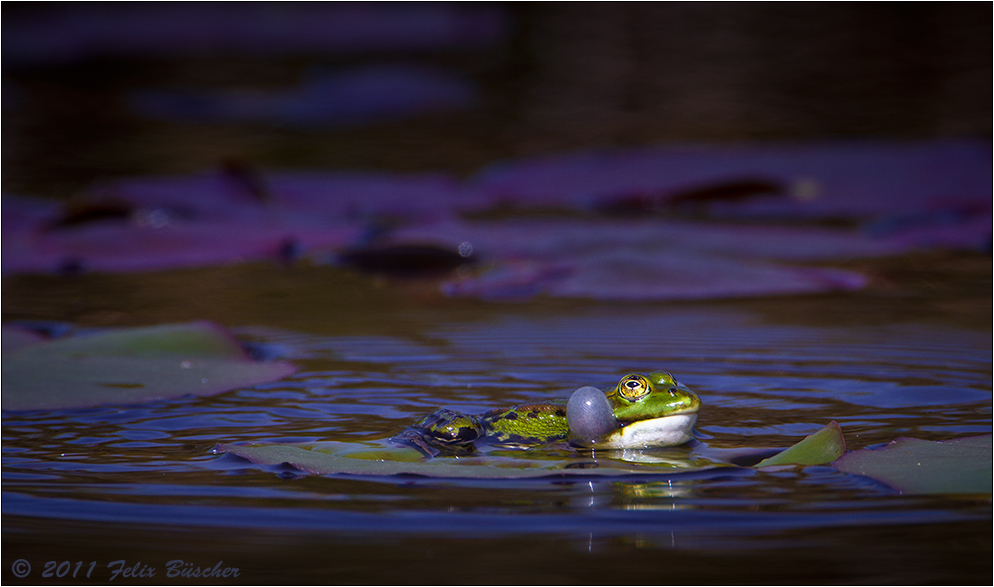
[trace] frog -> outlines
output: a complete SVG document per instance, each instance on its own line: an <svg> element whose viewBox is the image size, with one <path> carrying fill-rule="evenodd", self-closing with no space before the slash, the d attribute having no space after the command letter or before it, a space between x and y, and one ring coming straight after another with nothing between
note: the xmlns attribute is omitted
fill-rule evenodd
<svg viewBox="0 0 994 587"><path fill-rule="evenodd" d="M494 409L478 415L442 408L431 412L393 438L393 442L414 447L429 457L450 454L456 455L472 453L480 443L512 448L524 448L562 444L581 449L633 449L675 446L693 441L693 430L701 405L700 397L666 371L655 371L648 374L630 373L621 378L616 385L602 390L592 386L580 387L567 399L553 399Z"/></svg>

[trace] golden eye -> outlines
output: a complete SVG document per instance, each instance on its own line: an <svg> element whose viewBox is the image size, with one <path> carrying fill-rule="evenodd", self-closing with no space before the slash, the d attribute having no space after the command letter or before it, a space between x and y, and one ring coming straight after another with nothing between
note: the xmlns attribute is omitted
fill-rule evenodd
<svg viewBox="0 0 994 587"><path fill-rule="evenodd" d="M618 385L618 391L621 396L631 401L636 401L641 399L650 393L652 389L649 380L640 375L629 375L622 379Z"/></svg>

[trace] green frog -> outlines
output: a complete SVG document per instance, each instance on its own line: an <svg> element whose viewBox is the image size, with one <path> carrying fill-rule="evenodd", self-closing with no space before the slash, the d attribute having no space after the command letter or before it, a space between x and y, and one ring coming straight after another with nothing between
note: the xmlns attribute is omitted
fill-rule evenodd
<svg viewBox="0 0 994 587"><path fill-rule="evenodd" d="M550 400L491 410L481 415L466 414L447 409L434 410L392 440L396 442L416 447L429 457L444 453L456 454L472 452L476 443L483 442L511 447L525 447L567 442L575 447L617 449L674 446L693 440L692 432L702 401L693 391L676 381L670 373L658 371L646 375L635 373L624 376L615 386L602 391L593 387L583 387L575 391L568 400Z"/></svg>

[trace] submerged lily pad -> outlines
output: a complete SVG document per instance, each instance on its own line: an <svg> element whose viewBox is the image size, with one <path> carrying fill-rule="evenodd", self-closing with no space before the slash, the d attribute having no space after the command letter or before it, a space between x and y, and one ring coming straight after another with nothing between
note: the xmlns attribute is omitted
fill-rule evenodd
<svg viewBox="0 0 994 587"><path fill-rule="evenodd" d="M756 464L756 468L780 465L816 465L830 463L845 454L846 450L844 438L840 427L837 422L833 420L822 429L806 437L798 443L779 453Z"/></svg>
<svg viewBox="0 0 994 587"><path fill-rule="evenodd" d="M238 343L222 328L206 321L181 324L119 329L59 339L22 346L4 354L2 364L2 402L4 410L21 410L79 408L105 404L133 404L186 395L207 396L238 388L280 379L296 370L293 365L283 362L257 362L252 360ZM3 339L15 331L4 327Z"/></svg>
<svg viewBox="0 0 994 587"><path fill-rule="evenodd" d="M879 449L863 449L846 454L832 465L841 472L864 475L878 480L905 494L975 493L992 493L992 450L994 435L985 435L938 442L909 438L899 438Z"/></svg>

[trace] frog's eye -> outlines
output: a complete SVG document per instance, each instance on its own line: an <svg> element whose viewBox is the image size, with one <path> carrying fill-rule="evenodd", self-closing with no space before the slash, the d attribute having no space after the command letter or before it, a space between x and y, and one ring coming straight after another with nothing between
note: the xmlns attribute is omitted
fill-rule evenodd
<svg viewBox="0 0 994 587"><path fill-rule="evenodd" d="M648 379L641 375L633 375L625 376L619 383L617 389L619 394L626 399L630 401L636 401L640 400L649 394L652 390L652 386Z"/></svg>

